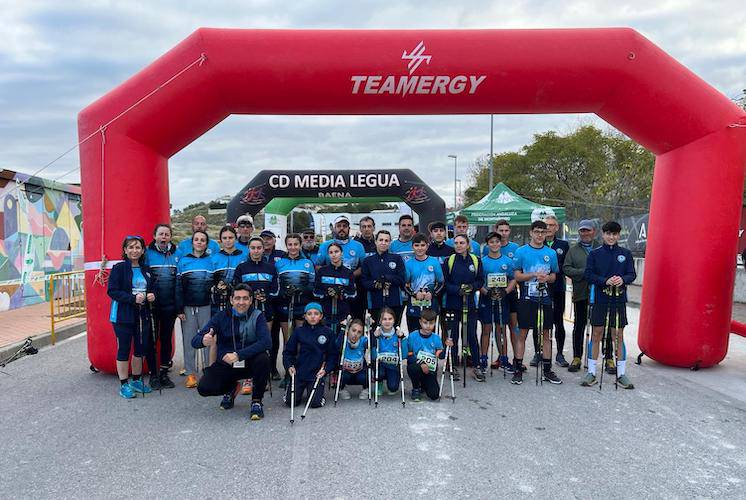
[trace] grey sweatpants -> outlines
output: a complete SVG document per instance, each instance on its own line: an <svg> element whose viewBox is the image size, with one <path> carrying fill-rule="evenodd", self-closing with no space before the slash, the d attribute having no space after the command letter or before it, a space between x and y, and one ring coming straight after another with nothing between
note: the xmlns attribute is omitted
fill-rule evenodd
<svg viewBox="0 0 746 500"><path fill-rule="evenodd" d="M193 374L197 375L197 367L196 356L201 356L202 367L207 367L209 349L203 349L195 350L192 346L191 342L196 333L209 322L211 315L211 310L210 305L197 307L189 306L184 306L184 312L186 319L181 321L184 356L184 365L187 375Z"/></svg>

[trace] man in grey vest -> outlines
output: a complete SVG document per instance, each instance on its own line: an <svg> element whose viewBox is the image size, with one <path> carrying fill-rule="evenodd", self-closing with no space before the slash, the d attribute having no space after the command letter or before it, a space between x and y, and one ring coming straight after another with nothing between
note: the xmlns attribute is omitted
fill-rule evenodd
<svg viewBox="0 0 746 500"><path fill-rule="evenodd" d="M262 401L270 370L270 365L268 352L271 348L271 337L264 314L253 306L253 295L251 287L241 282L233 288L230 300L232 307L213 316L205 327L198 332L192 340L192 345L195 349L206 348L216 352L216 361L206 369L196 388L201 396L213 396L224 395L220 407L227 410L233 407L235 399L241 387L240 380L250 378L254 381L250 416L251 420L259 420L263 418L263 408Z"/></svg>

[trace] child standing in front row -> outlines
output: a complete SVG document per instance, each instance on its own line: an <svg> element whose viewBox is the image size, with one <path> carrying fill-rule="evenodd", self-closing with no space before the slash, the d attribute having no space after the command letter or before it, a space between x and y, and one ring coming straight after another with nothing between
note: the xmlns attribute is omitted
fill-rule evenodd
<svg viewBox="0 0 746 500"><path fill-rule="evenodd" d="M331 329L323 324L322 320L323 316L321 305L315 302L307 304L304 310L305 321L302 326L295 329L283 352L283 364L286 370L291 376L295 374L295 402L296 406L301 404L304 392L308 392L309 398L317 378L319 379L316 391L310 406L314 409L325 405L324 390L324 375L336 369L337 350ZM292 384L288 383L283 402L288 406L291 404L291 390Z"/></svg>
<svg viewBox="0 0 746 500"><path fill-rule="evenodd" d="M346 340L341 339L338 347L338 351L342 351L342 341L346 341L346 345L344 348L344 356L340 363L341 376L339 397L345 401L351 398L349 391L345 387L349 385L361 385L361 390L358 398L363 400L368 398L368 393L367 364L365 358L366 351L368 346L367 338L363 336L363 325L362 321L358 319L351 320Z"/></svg>
<svg viewBox="0 0 746 500"><path fill-rule="evenodd" d="M375 346L373 350L373 362L377 361L378 365L377 369L378 373L374 374L377 383L376 388L379 396L383 394L383 380L385 380L389 395L396 394L399 390L400 377L399 362L400 364L398 342L401 341L401 351L403 356L407 351L406 344L406 340L403 335L394 328L395 318L394 312L391 308L385 307L381 309L380 318L380 325L374 332L375 338Z"/></svg>
<svg viewBox="0 0 746 500"><path fill-rule="evenodd" d="M437 378L437 359L443 359L445 354L440 336L433 334L436 322L437 315L432 309L423 309L419 319L420 329L409 334L407 341L408 348L407 371L412 383L412 390L411 397L413 401L420 402L423 389L430 400L438 400L440 389ZM453 342L449 337L446 341L447 346L453 346Z"/></svg>

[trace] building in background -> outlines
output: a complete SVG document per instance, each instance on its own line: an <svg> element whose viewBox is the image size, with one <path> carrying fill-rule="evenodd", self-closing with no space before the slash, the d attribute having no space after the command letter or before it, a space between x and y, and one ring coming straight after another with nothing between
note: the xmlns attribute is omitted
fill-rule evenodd
<svg viewBox="0 0 746 500"><path fill-rule="evenodd" d="M47 300L47 275L54 273L83 269L81 190L79 186L63 184L3 169L0 173L0 197L2 204L0 215L0 311L16 308L41 302Z"/></svg>

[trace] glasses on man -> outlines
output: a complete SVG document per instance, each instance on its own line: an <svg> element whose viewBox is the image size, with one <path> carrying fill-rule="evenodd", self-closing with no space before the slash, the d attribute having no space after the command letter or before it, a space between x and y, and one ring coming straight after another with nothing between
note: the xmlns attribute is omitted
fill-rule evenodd
<svg viewBox="0 0 746 500"><path fill-rule="evenodd" d="M305 234L301 237L305 240L311 240L315 239L315 235L313 234Z"/></svg>

